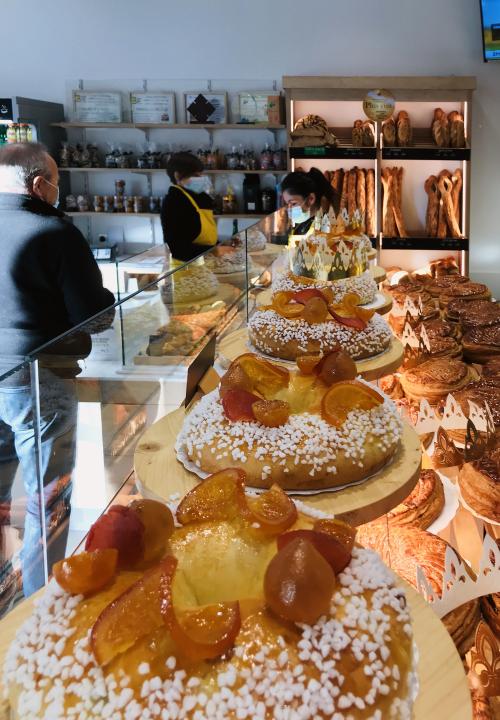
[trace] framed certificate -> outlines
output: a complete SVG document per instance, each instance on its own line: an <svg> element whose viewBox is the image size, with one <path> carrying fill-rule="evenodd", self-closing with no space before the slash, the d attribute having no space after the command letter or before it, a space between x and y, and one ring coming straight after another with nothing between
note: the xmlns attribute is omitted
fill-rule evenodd
<svg viewBox="0 0 500 720"><path fill-rule="evenodd" d="M79 90L73 90L73 104L75 120L80 122L97 123L118 123L122 121L122 98L120 92L94 92Z"/></svg>
<svg viewBox="0 0 500 720"><path fill-rule="evenodd" d="M190 124L223 124L227 123L227 96L226 92L198 92L194 92L184 93L186 117L186 122Z"/></svg>
<svg viewBox="0 0 500 720"><path fill-rule="evenodd" d="M158 123L175 124L175 93L134 92L130 94L132 123Z"/></svg>
<svg viewBox="0 0 500 720"><path fill-rule="evenodd" d="M239 95L239 111L241 123L254 124L262 123L281 124L283 121L282 108L282 99L280 95L273 95L263 92L241 92Z"/></svg>

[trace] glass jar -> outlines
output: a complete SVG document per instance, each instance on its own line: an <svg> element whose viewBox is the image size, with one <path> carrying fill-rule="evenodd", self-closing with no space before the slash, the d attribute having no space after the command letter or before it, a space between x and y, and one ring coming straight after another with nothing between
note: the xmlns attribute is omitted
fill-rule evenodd
<svg viewBox="0 0 500 720"><path fill-rule="evenodd" d="M134 213L142 213L143 211L143 197L141 196L134 196Z"/></svg>
<svg viewBox="0 0 500 720"><path fill-rule="evenodd" d="M94 212L104 212L104 197L100 195L95 195L93 200Z"/></svg>

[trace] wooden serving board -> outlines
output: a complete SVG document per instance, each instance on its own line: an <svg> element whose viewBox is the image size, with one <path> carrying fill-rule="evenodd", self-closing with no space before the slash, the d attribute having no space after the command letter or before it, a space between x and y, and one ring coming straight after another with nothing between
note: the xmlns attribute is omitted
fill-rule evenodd
<svg viewBox="0 0 500 720"><path fill-rule="evenodd" d="M471 700L463 667L452 640L444 626L420 595L402 580L398 583L404 588L411 612L413 632L419 655L418 666L419 691L414 708L413 720L471 720L472 714ZM0 621L0 665L2 668L6 652L23 622L31 615L34 601L43 591L43 589L29 599L23 602L6 617ZM0 720L9 720L16 716L11 715L8 703L0 699ZM3 698L3 689L0 682L0 698Z"/></svg>
<svg viewBox="0 0 500 720"><path fill-rule="evenodd" d="M411 427L405 423L400 447L390 464L370 478L359 484L338 491L323 491L313 495L289 494L311 507L344 519L355 525L366 523L386 513L402 501L413 489L418 479L421 465L421 453L419 437ZM176 493L181 497L200 482L199 476L187 470L178 459L174 447L185 418L186 412L183 407L156 421L144 434L137 445L134 455L134 466L137 484L142 494L146 497L166 500Z"/></svg>
<svg viewBox="0 0 500 720"><path fill-rule="evenodd" d="M357 372L366 380L375 380L397 370L403 362L404 350L402 343L396 337L392 337L389 347L386 351L374 357L356 362ZM221 339L218 345L218 354L227 360L231 361L243 354L251 351L276 363L289 367L296 367L294 363L267 356L256 349L250 350L248 345L249 341L247 328L241 328L228 334Z"/></svg>
<svg viewBox="0 0 500 720"><path fill-rule="evenodd" d="M386 273L385 269L378 265L370 266L370 270L375 282L379 283L383 282L386 278Z"/></svg>

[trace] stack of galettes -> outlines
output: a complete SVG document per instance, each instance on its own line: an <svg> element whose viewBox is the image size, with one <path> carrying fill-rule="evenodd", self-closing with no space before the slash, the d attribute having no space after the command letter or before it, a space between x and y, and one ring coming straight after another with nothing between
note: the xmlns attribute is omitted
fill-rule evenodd
<svg viewBox="0 0 500 720"><path fill-rule="evenodd" d="M490 291L484 284L472 282L462 275L448 275L437 279L427 276L409 276L388 290L399 307L403 307L407 297L423 308L423 317L412 323L415 334L419 336L424 327L429 340L430 350L421 363L413 359L395 377L385 378L380 385L393 397L406 400L410 418L423 398L439 409L448 394L452 393L460 404L464 413L468 415L471 401L481 407L488 403L496 428L500 430L500 304L492 300ZM496 432L481 458L465 464L461 467L458 479L463 500L477 514L495 522L500 522L500 434ZM388 319L396 334L402 335L406 318L399 314L394 314Z"/></svg>

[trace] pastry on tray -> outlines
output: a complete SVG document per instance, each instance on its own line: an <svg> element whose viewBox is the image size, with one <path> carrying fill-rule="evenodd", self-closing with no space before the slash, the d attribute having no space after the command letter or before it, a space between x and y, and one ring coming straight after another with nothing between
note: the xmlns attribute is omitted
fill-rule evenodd
<svg viewBox="0 0 500 720"><path fill-rule="evenodd" d="M488 299L470 300L459 298L460 299L451 300L447 305L445 311L445 318L452 322L461 322L462 318L466 318L470 316L471 320L483 317L489 313L492 301Z"/></svg>
<svg viewBox="0 0 500 720"><path fill-rule="evenodd" d="M390 329L385 320L373 311L360 307L360 297L354 294L347 294L340 303L333 302L332 294L327 288L322 290L311 288L297 292L287 291L279 291L273 295L271 305L257 307L249 320L248 329L249 338L254 347L265 354L281 359L294 361L300 354L325 353L339 347L346 351L353 359L358 360L378 355L389 347L392 337Z"/></svg>
<svg viewBox="0 0 500 720"><path fill-rule="evenodd" d="M481 379L485 379L487 381L500 381L500 357L494 357L487 360L483 365L481 371Z"/></svg>
<svg viewBox="0 0 500 720"><path fill-rule="evenodd" d="M421 333L424 328L429 338L430 339L436 338L451 337L458 341L461 337L461 333L460 326L456 323L450 322L440 318L435 318L431 320L425 320L418 323L414 328L417 338Z"/></svg>
<svg viewBox="0 0 500 720"><path fill-rule="evenodd" d="M462 356L462 345L457 340L450 336L440 337L433 336L429 337L430 355L431 358L444 358L448 357L460 359Z"/></svg>
<svg viewBox="0 0 500 720"><path fill-rule="evenodd" d="M464 356L471 362L483 363L493 357L500 356L500 320L496 325L490 325L478 326L470 329L465 332L462 340L464 351Z"/></svg>
<svg viewBox="0 0 500 720"><path fill-rule="evenodd" d="M441 596L445 564L445 553L448 544L443 539L424 530L414 527L390 527L388 534L385 527L377 523L369 523L358 528L358 538L360 543L377 551L385 562L400 576L416 588L417 580L417 566L421 567L433 590ZM481 618L479 599L475 599L455 609L442 618L443 623L453 639L459 653L463 657L473 645L476 628Z"/></svg>
<svg viewBox="0 0 500 720"><path fill-rule="evenodd" d="M166 278L161 286L161 296L163 301L168 304L177 303L190 303L210 298L216 295L219 287L219 283L214 273L203 264L192 264L178 270Z"/></svg>
<svg viewBox="0 0 500 720"><path fill-rule="evenodd" d="M411 716L418 685L411 618L404 591L375 552L354 545L355 530L340 521L314 518L299 511L292 500L276 487L258 498L245 496L243 472L228 468L197 486L181 500L174 517L166 505L150 500L135 501L130 507L114 506L92 526L84 552L57 563L50 582L8 651L5 669L6 686L14 717L26 720L53 720L59 718L130 720L181 718L185 720L252 720L340 718L405 720Z"/></svg>
<svg viewBox="0 0 500 720"><path fill-rule="evenodd" d="M440 293L439 298L440 305L442 308L446 308L449 302L456 299L462 299L466 301L481 300L491 300L491 293L487 286L481 283L469 282L464 283L454 284L444 290Z"/></svg>
<svg viewBox="0 0 500 720"><path fill-rule="evenodd" d="M481 458L464 464L459 472L458 480L462 497L466 504L478 514L500 524L500 433L495 436L487 448Z"/></svg>
<svg viewBox="0 0 500 720"><path fill-rule="evenodd" d="M432 297L439 298L442 293L446 293L449 288L469 282L469 278L458 274L453 274L435 278L430 278L425 280L424 283L426 290L430 293Z"/></svg>
<svg viewBox="0 0 500 720"><path fill-rule="evenodd" d="M433 469L427 469L421 471L415 488L405 500L375 522L382 524L388 523L392 526L409 526L426 529L440 516L444 508L445 502L443 486L441 479Z"/></svg>
<svg viewBox="0 0 500 720"><path fill-rule="evenodd" d="M208 269L217 274L223 275L245 271L247 260L244 247L236 248L229 246L219 245L212 251L204 255L205 263ZM250 259L247 264L250 266Z"/></svg>
<svg viewBox="0 0 500 720"><path fill-rule="evenodd" d="M332 292L334 302L341 302L345 295L349 293L354 293L358 295L362 304L370 303L374 301L377 293L377 284L369 271L367 271L358 276L343 278L334 281L324 280L316 280L288 272L275 274L273 279L272 288L274 292L281 291L299 291L304 289L315 288L320 289L327 288Z"/></svg>
<svg viewBox="0 0 500 720"><path fill-rule="evenodd" d="M456 393L455 398L460 404L464 413L468 414L470 410L468 401L470 400L480 406L484 405L485 401L488 405L496 428L500 426L500 384L496 378L489 378L491 379L481 377L478 381L472 383L467 387L461 391Z"/></svg>
<svg viewBox="0 0 500 720"><path fill-rule="evenodd" d="M298 359L298 368L292 371L252 354L244 354L232 362L218 389L203 397L186 417L176 447L179 459L192 462L201 474L215 472L229 463L246 471L249 486L268 487L274 482L289 490L325 489L352 484L367 478L382 468L398 451L403 426L394 404L366 383L355 380L357 372L354 362L342 350L323 356L306 355Z"/></svg>
<svg viewBox="0 0 500 720"><path fill-rule="evenodd" d="M401 374L400 381L406 396L411 400L418 402L422 399L427 399L431 404L435 404L449 393L455 393L465 387L478 378L478 373L464 362L451 358L435 358L423 362L415 367L406 370Z"/></svg>

